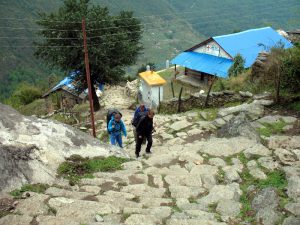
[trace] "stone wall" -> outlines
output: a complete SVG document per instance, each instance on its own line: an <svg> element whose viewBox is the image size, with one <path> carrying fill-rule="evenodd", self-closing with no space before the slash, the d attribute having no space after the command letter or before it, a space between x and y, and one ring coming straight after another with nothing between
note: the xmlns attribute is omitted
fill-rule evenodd
<svg viewBox="0 0 300 225"><path fill-rule="evenodd" d="M242 92L236 93L229 91L225 91L221 92L211 92L208 103L209 107L221 107L228 103L239 102L244 102L252 98L252 94L248 92ZM200 95L199 93L195 93L188 98L182 98L180 110L180 112L185 112L191 110L195 108L205 108L205 103L207 95L207 94ZM160 105L160 112L167 113L177 113L179 103L178 98L176 98L166 101L162 101Z"/></svg>

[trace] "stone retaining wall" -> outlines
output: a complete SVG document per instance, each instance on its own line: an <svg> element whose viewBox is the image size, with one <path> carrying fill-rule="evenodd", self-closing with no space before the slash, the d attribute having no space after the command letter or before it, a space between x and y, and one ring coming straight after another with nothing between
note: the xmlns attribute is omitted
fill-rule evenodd
<svg viewBox="0 0 300 225"><path fill-rule="evenodd" d="M252 94L248 92L244 92L236 93L229 91L225 91L221 92L211 92L208 103L209 107L221 107L228 103L239 102L244 102L252 98ZM191 110L195 108L205 108L205 103L207 95L206 94L202 95L198 94L200 93L196 93L191 96L192 97L186 98L182 98L180 110L180 112L185 112ZM162 101L160 105L160 112L167 113L177 113L179 103L178 98L176 98L166 101Z"/></svg>

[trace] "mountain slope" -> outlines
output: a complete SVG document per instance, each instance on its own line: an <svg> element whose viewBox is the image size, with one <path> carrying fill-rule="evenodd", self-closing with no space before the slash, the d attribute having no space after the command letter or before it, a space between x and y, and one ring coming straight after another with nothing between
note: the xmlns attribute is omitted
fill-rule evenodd
<svg viewBox="0 0 300 225"><path fill-rule="evenodd" d="M109 8L112 13L116 13L122 10L130 10L134 11L134 15L142 20L145 30L143 40L144 54L141 55L137 64L128 70L129 73L134 74L137 68L143 63L152 62L156 63L158 68L164 67L165 60L171 58L181 51L198 43L206 37L211 36L224 34L246 29L271 25L275 28L282 28L288 30L300 27L300 22L299 18L300 10L300 5L299 0L264 0L252 1L224 0L221 4L219 0L150 0L90 0L95 4L100 4ZM62 2L61 0L31 0L30 2L25 0L4 0L0 5L0 28L0 37L21 37L25 39L11 39L0 38L0 100L8 96L19 82L26 81L30 83L38 84L42 83L48 77L52 70L47 68L39 61L33 57L34 49L30 47L33 41L36 37L36 26L33 20L38 18L38 12L50 12L58 9ZM26 18L26 20L3 19L4 18ZM15 46L25 46L27 47L21 48Z"/></svg>

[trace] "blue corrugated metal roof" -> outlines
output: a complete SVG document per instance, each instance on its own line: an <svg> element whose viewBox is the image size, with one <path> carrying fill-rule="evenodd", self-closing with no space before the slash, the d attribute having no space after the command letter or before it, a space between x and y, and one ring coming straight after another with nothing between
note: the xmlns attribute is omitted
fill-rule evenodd
<svg viewBox="0 0 300 225"><path fill-rule="evenodd" d="M293 45L286 39L273 29L270 27L264 27L266 28L253 29L237 33L226 35L214 37L213 38L225 51L233 57L235 57L238 53L241 54L246 61L245 63L245 67L250 67L255 61L259 53L263 51L267 51L271 48L274 47L280 43L283 44L284 48L291 48Z"/></svg>
<svg viewBox="0 0 300 225"><path fill-rule="evenodd" d="M232 60L202 53L192 52L183 52L173 59L172 62L174 64L180 65L194 70L203 72L214 75L215 74L220 77L226 78L228 69L229 69L233 62Z"/></svg>
<svg viewBox="0 0 300 225"><path fill-rule="evenodd" d="M77 75L81 74L80 73L79 71L74 71L69 73L69 76L66 77L61 81L54 87L49 91L51 92L55 91L64 86L66 86L71 89L74 90L75 90L75 88L73 84L73 82Z"/></svg>

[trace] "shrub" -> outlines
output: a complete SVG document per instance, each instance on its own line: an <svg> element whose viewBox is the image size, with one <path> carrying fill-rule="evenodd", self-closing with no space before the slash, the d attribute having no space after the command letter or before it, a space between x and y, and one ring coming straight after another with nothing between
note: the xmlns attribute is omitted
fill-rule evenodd
<svg viewBox="0 0 300 225"><path fill-rule="evenodd" d="M228 71L229 77L236 76L239 74L241 74L245 69L244 67L245 63L245 59L239 54L238 54L234 57L234 61L233 64L229 69Z"/></svg>
<svg viewBox="0 0 300 225"><path fill-rule="evenodd" d="M18 86L12 95L6 102L8 104L14 107L14 108L18 108L21 106L26 105L41 97L41 90L34 86L27 84L26 85L25 83Z"/></svg>

